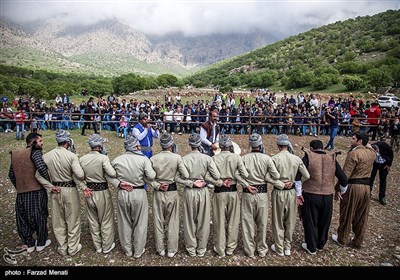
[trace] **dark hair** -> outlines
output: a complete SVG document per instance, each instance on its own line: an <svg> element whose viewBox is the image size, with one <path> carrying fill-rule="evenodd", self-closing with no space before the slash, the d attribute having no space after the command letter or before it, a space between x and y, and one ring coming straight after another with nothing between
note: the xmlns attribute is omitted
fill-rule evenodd
<svg viewBox="0 0 400 280"><path fill-rule="evenodd" d="M139 116L139 120L142 120L149 117L148 116L146 113L140 113Z"/></svg>
<svg viewBox="0 0 400 280"><path fill-rule="evenodd" d="M323 142L320 140L312 140L310 143L310 148L312 148L314 150L322 150L323 148Z"/></svg>
<svg viewBox="0 0 400 280"><path fill-rule="evenodd" d="M29 145L35 140L40 137L42 137L42 135L36 132L31 132L33 133L29 133L26 138L26 144Z"/></svg>
<svg viewBox="0 0 400 280"><path fill-rule="evenodd" d="M362 145L366 146L368 143L369 139L368 135L364 132L357 132L352 135L355 136L358 142L361 138L362 142Z"/></svg>

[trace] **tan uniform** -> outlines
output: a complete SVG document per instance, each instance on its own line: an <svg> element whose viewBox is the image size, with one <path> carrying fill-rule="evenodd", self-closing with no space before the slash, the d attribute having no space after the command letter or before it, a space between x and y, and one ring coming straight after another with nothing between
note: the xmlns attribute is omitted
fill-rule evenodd
<svg viewBox="0 0 400 280"><path fill-rule="evenodd" d="M119 187L121 181L127 182L136 187L130 192L123 189L119 188L117 196L117 218L119 238L122 248L126 255L131 256L131 255L138 256L142 255L145 248L147 238L148 218L148 204L147 193L144 188L144 184L154 180L156 174L153 169L150 161L146 156L130 152L127 152L115 158L111 163L117 174L117 179L109 178L109 180L115 187Z"/></svg>
<svg viewBox="0 0 400 280"><path fill-rule="evenodd" d="M59 146L45 154L43 158L47 166L51 182L42 177L37 170L35 175L41 184L47 188L54 186L61 186L61 193L50 192L51 211L53 230L58 243L58 251L62 256L67 254L74 255L79 250L78 247L80 243L81 226L80 209L80 202L78 190L76 186L80 184L84 179L84 172L79 162L78 156L63 147Z"/></svg>
<svg viewBox="0 0 400 280"><path fill-rule="evenodd" d="M186 249L191 256L196 256L196 253L201 256L205 254L210 232L210 216L211 204L209 191L207 187L199 188L193 186L193 182L196 180L206 180L207 172L216 180L220 179L220 174L212 158L207 155L201 153L197 150L195 150L183 157L183 161L189 173L189 180L187 180L184 191L184 198L183 205L184 209L183 216L183 220L184 236Z"/></svg>
<svg viewBox="0 0 400 280"><path fill-rule="evenodd" d="M289 189L284 189L278 185L275 185L271 195L272 213L272 231L275 244L275 249L278 254L283 254L283 250L291 250L291 245L293 233L295 228L297 212L297 205L295 188ZM302 180L304 181L310 178L310 175L299 156L290 153L286 150L282 150L277 154L272 157L273 160L277 169L280 174L280 181L284 182L289 181L294 183L296 175L298 171L302 174Z"/></svg>
<svg viewBox="0 0 400 280"><path fill-rule="evenodd" d="M93 190L92 196L85 198L90 231L94 246L96 251L108 251L114 242L114 211L111 191L108 189L106 175L112 177L116 177L116 172L112 166L108 157L96 151L91 151L90 153L81 157L80 162L85 174L85 182L88 187Z"/></svg>
<svg viewBox="0 0 400 280"><path fill-rule="evenodd" d="M164 237L164 231L165 225L167 230L167 247L168 253L176 253L178 250L179 228L179 195L177 191L176 183L184 185L189 177L189 174L180 155L167 151L162 151L151 158L152 165L156 173L156 179L151 185L155 190L153 196L154 235L155 234L156 249L158 253L165 252ZM160 183L166 183L171 185L168 191L163 191L159 190Z"/></svg>
<svg viewBox="0 0 400 280"><path fill-rule="evenodd" d="M344 172L348 178L348 188L347 192L343 194L343 198L340 202L340 214L338 232L338 242L345 245L349 242L348 237L352 230L355 236L351 242L356 248L360 248L362 244L367 226L370 204L370 194L369 181L376 155L375 150L360 145L348 152L343 169ZM356 182L363 179L366 182Z"/></svg>
<svg viewBox="0 0 400 280"><path fill-rule="evenodd" d="M268 251L268 246L266 241L268 221L268 201L267 182L276 185L284 186L284 183L279 181L280 174L278 172L271 157L260 152L252 152L242 157L245 166L249 174L246 180L250 186L257 186L258 192L255 194L251 194L245 187L243 190L241 203L242 223L242 239L245 252L248 256L253 257L256 249L258 252L259 256L264 257Z"/></svg>
<svg viewBox="0 0 400 280"><path fill-rule="evenodd" d="M223 186L221 187L214 183L215 187L212 204L213 214L213 229L214 251L221 257L225 256L225 252L228 255L232 255L237 246L240 220L240 202L236 184L238 183L244 187L249 186L245 179L249 175L240 156L229 151L223 151L220 153L212 157L218 168L222 179L232 179L231 187L227 188Z"/></svg>

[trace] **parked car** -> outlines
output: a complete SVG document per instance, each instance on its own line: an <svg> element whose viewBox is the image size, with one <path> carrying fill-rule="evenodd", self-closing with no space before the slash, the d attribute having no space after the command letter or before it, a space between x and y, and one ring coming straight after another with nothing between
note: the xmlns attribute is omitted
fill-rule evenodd
<svg viewBox="0 0 400 280"><path fill-rule="evenodd" d="M400 100L397 96L391 95L385 95L378 97L378 103L381 108L390 108L399 107L399 104Z"/></svg>

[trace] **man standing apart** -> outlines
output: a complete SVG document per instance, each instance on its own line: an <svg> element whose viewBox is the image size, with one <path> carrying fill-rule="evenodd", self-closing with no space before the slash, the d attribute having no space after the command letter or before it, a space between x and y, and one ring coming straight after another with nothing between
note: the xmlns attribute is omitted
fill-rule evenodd
<svg viewBox="0 0 400 280"><path fill-rule="evenodd" d="M339 245L344 246L348 244L350 231L352 230L355 236L349 244L357 249L361 248L367 226L370 203L370 178L376 156L376 152L371 147L367 147L368 141L368 134L358 132L352 135L351 146L352 149L348 152L343 169L348 179L349 189L345 194L341 195L340 191L336 190L336 194L340 201L340 212L339 225L337 235L333 234L332 239Z"/></svg>
<svg viewBox="0 0 400 280"><path fill-rule="evenodd" d="M241 204L242 222L242 236L245 253L252 258L256 249L260 257L264 257L268 251L268 246L266 240L267 236L268 216L268 201L267 182L284 187L284 183L279 181L280 176L273 162L272 158L264 153L264 146L262 142L262 138L260 134L254 133L249 137L249 144L251 148L251 152L242 157L245 166L249 174L246 180L250 185L243 189Z"/></svg>
<svg viewBox="0 0 400 280"><path fill-rule="evenodd" d="M302 160L305 166L308 170L310 174L310 179L299 185L298 192L303 194L300 197L300 206L305 238L305 243L302 243L302 248L312 255L316 254L316 251L322 251L328 239L328 233L331 222L333 210L333 201L335 190L335 177L339 179L340 191L343 195L347 189L347 178L339 164L336 160L336 153L332 154L328 154L323 151L323 144L321 140L312 140L310 143L310 149L304 149L305 154ZM301 174L297 173L296 182L301 181Z"/></svg>
<svg viewBox="0 0 400 280"><path fill-rule="evenodd" d="M381 205L386 205L386 195L387 177L393 162L393 156L394 158L393 150L390 145L383 141L379 141L372 144L372 148L376 151L376 157L371 175L370 189L372 194L375 178L379 170L379 201Z"/></svg>
<svg viewBox="0 0 400 280"><path fill-rule="evenodd" d="M218 117L219 119L218 112L214 110L210 112L209 119L208 121L201 124L200 129L200 136L202 144L203 151L204 153L210 155L208 156L213 156L214 152L218 148L217 144L219 140L219 126L217 125Z"/></svg>
<svg viewBox="0 0 400 280"><path fill-rule="evenodd" d="M95 107L93 103L93 99L91 98L90 98L87 103L84 109L84 115L83 113L84 122L84 126L83 124L81 135L84 136L85 136L85 129L89 129L90 128L90 124L92 124L93 128L95 134L98 134L97 128L97 124L94 121L94 119L96 111Z"/></svg>
<svg viewBox="0 0 400 280"><path fill-rule="evenodd" d="M237 190L237 182L244 188L249 186L245 179L249 174L240 156L231 152L232 141L228 135L222 135L219 139L219 145L222 152L212 157L220 173L221 178L218 184L211 182L215 186L212 204L213 214L213 228L214 250L220 257L224 257L226 252L228 256L232 255L238 244L238 237L240 218L240 202Z"/></svg>
<svg viewBox="0 0 400 280"><path fill-rule="evenodd" d="M339 126L339 115L337 111L337 107L331 109L331 107L327 107L325 115L327 119L328 121L329 119L329 134L330 138L328 143L327 144L324 149L333 150L334 148L334 140L338 132Z"/></svg>
<svg viewBox="0 0 400 280"><path fill-rule="evenodd" d="M167 232L167 245L168 257L173 258L178 250L179 228L179 194L177 190L177 183L184 185L189 177L189 174L184 164L181 156L173 152L175 146L171 133L164 133L160 138L160 144L162 148L161 152L151 158L152 166L156 173L156 179L150 184L155 190L153 194L153 216L156 250L161 256L165 256L164 234L166 226Z"/></svg>
<svg viewBox="0 0 400 280"><path fill-rule="evenodd" d="M274 185L271 195L272 205L272 228L273 238L275 243L271 245L271 250L275 252L280 256L291 256L291 243L296 223L297 211L297 204L300 200L301 193L296 192L294 184L297 172L301 173L303 181L308 180L310 175L300 158L288 151L293 151L292 145L289 140L287 134L282 134L277 137L277 145L280 152L272 157L272 158L278 171L280 174L280 181L284 182L286 186Z"/></svg>
<svg viewBox="0 0 400 280"><path fill-rule="evenodd" d="M103 145L108 139L103 138L98 134L92 134L89 138L88 143L91 149L91 152L81 157L80 162L85 174L85 186L83 186L83 191L85 198L90 230L95 249L98 253L102 252L106 254L110 252L115 247L114 238L114 213L112 196L107 184L106 175L110 177L116 177L116 172L112 166Z"/></svg>
<svg viewBox="0 0 400 280"><path fill-rule="evenodd" d="M159 138L159 131L156 125L151 125L148 121L148 116L146 113L143 113L139 114L139 122L134 126L132 134L137 138L139 142L141 147L141 151L146 157L151 158L153 154L152 150L153 142L153 138Z"/></svg>
<svg viewBox="0 0 400 280"><path fill-rule="evenodd" d="M72 256L78 253L82 247L80 243L81 226L80 211L80 203L79 194L76 185L84 180L84 172L79 162L77 155L68 149L74 150L73 142L68 131L62 130L58 130L55 136L58 146L43 156L44 162L47 164L50 181L43 178L39 172L36 172L36 177L42 185L51 189L50 197L51 205L51 211L53 230L58 243L58 247L57 251L64 257L68 254Z"/></svg>
<svg viewBox="0 0 400 280"><path fill-rule="evenodd" d="M17 191L16 204L15 204L17 231L22 241L27 247L27 252L30 253L34 251L41 251L51 244L51 240L47 239L48 235L47 223L48 213L48 198L46 190L35 177L36 170L40 172L43 176L49 180L47 172L47 167L44 162L42 156L42 149L43 143L42 136L37 133L30 133L26 139L27 146L25 149L11 152L11 163L9 171L9 177ZM36 232L37 241L32 237Z"/></svg>
<svg viewBox="0 0 400 280"><path fill-rule="evenodd" d="M204 187L207 185L207 176L212 176L213 180L218 180L220 178L220 174L212 158L204 154L200 153L199 148L201 145L201 139L199 134L194 133L189 136L189 144L192 151L182 158L185 166L189 173L189 178L186 183L184 191L184 198L183 205L184 209L183 214L183 223L185 243L186 249L191 257L196 256L203 257L206 251L210 232L210 211L211 207L210 194L208 188Z"/></svg>
<svg viewBox="0 0 400 280"><path fill-rule="evenodd" d="M119 189L117 196L117 218L119 238L123 250L128 257L140 258L145 251L148 223L148 204L147 193L144 187L144 183L153 181L156 174L151 166L151 162L140 150L141 146L137 138L133 136L129 136L124 143L125 153L115 158L111 163L116 171L117 175L116 179L109 178L110 182ZM133 247L134 253L132 251Z"/></svg>

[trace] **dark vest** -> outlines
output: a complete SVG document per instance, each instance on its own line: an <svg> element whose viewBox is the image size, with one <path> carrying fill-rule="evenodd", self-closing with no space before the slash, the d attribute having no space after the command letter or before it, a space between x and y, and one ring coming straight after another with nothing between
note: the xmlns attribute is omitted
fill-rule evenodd
<svg viewBox="0 0 400 280"><path fill-rule="evenodd" d="M329 195L335 193L335 182L336 160L336 154L322 154L313 152L305 148L304 150L308 157L309 161L308 168L307 168L310 174L310 179L306 180L303 184L303 191L309 193L323 195Z"/></svg>
<svg viewBox="0 0 400 280"><path fill-rule="evenodd" d="M211 136L212 130L212 126L210 122L211 121L208 121L203 123L202 122L201 127L203 127L207 133L207 139L212 142ZM219 134L220 130L218 125L216 125L216 137Z"/></svg>
<svg viewBox="0 0 400 280"><path fill-rule="evenodd" d="M35 176L36 169L31 159L31 148L25 148L27 149L21 150L12 151L11 155L11 159L12 165L16 180L16 187L17 193L22 193L40 190L43 188Z"/></svg>

